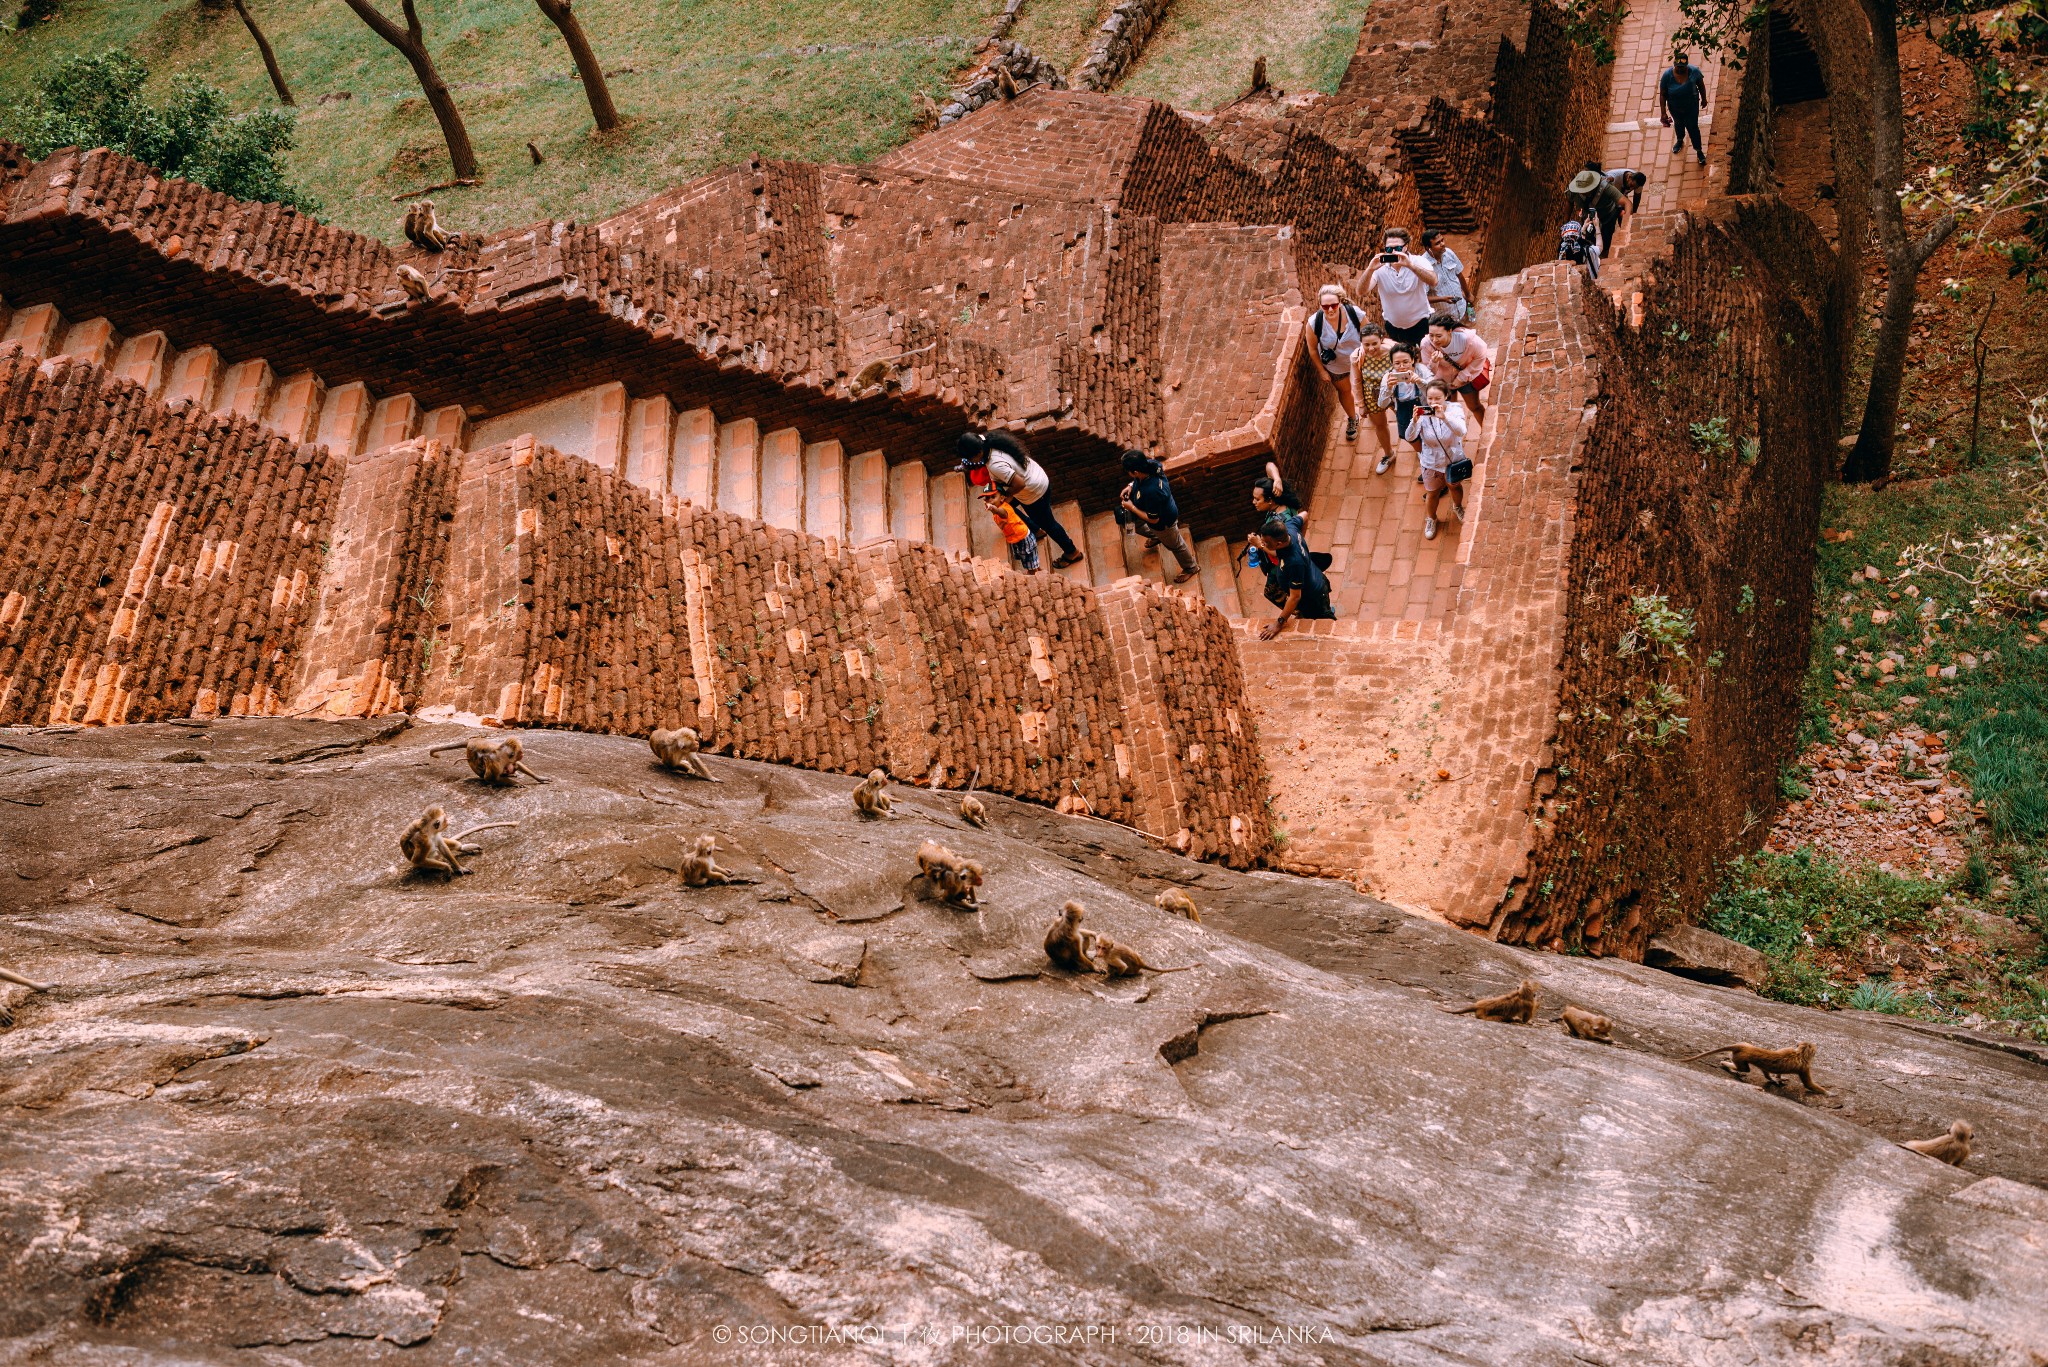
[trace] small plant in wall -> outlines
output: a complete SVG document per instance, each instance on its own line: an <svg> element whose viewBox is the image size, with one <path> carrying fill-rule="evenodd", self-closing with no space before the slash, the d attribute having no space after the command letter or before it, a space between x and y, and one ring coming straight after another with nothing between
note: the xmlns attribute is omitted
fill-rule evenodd
<svg viewBox="0 0 2048 1367"><path fill-rule="evenodd" d="M1688 700L1675 675L1693 673L1697 667L1687 647L1698 631L1695 615L1691 609L1674 608L1664 594L1640 594L1630 596L1629 622L1618 639L1617 656L1642 662L1643 674L1622 684L1621 739L1610 760L1662 751L1689 734L1690 718L1681 712Z"/></svg>
<svg viewBox="0 0 2048 1367"><path fill-rule="evenodd" d="M1660 659L1689 659L1686 644L1696 633L1695 617L1690 609L1674 609L1665 594L1632 595L1630 606L1634 623L1624 630L1618 645L1618 654L1625 658L1648 652Z"/></svg>
<svg viewBox="0 0 2048 1367"><path fill-rule="evenodd" d="M1727 458L1734 449L1734 440L1730 433L1728 421L1725 416L1718 415L1703 423L1692 423L1688 425L1689 435L1695 447L1702 455L1714 458Z"/></svg>

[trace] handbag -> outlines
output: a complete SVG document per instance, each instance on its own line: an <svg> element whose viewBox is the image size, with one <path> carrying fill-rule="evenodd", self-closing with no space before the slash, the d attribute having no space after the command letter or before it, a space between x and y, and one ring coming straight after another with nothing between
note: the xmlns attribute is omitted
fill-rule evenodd
<svg viewBox="0 0 2048 1367"><path fill-rule="evenodd" d="M1447 483L1459 483L1469 479L1474 471L1474 462L1466 456L1450 462L1446 468Z"/></svg>

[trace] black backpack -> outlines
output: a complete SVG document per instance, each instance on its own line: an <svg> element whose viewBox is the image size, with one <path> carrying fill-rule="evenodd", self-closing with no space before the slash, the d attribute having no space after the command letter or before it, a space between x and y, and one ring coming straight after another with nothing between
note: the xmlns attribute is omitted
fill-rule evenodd
<svg viewBox="0 0 2048 1367"><path fill-rule="evenodd" d="M1319 359L1326 365L1335 359L1336 353L1334 346L1325 340L1327 328L1324 316L1319 307L1314 316L1314 327L1318 345ZM1361 311L1349 301L1340 301L1343 312L1353 327L1359 331L1361 339L1364 335L1365 320Z"/></svg>

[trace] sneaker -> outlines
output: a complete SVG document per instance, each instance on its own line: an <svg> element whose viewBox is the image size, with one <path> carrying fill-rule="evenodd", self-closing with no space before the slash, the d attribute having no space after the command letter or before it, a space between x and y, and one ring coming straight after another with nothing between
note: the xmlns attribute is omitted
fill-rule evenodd
<svg viewBox="0 0 2048 1367"><path fill-rule="evenodd" d="M1358 433L1358 423L1355 418L1347 419L1345 434L1345 440L1355 440Z"/></svg>
<svg viewBox="0 0 2048 1367"><path fill-rule="evenodd" d="M1392 453L1381 453L1375 467L1374 474L1384 474L1390 467L1393 461Z"/></svg>
<svg viewBox="0 0 2048 1367"><path fill-rule="evenodd" d="M1684 144L1683 139L1674 143L1672 150L1673 154L1679 153L1683 150Z"/></svg>
<svg viewBox="0 0 2048 1367"><path fill-rule="evenodd" d="M1065 554L1053 561L1052 566L1053 570L1060 570L1083 562L1085 558L1082 552L1077 550Z"/></svg>
<svg viewBox="0 0 2048 1367"><path fill-rule="evenodd" d="M1702 155L1698 157L1698 165L1704 169L1708 163L1706 158Z"/></svg>
<svg viewBox="0 0 2048 1367"><path fill-rule="evenodd" d="M1457 521L1462 525L1465 520L1465 506L1461 503L1454 503L1453 508L1453 513Z"/></svg>
<svg viewBox="0 0 2048 1367"><path fill-rule="evenodd" d="M1427 540L1432 540L1436 537L1438 529L1438 520L1432 517L1426 517L1423 529L1423 537Z"/></svg>
<svg viewBox="0 0 2048 1367"><path fill-rule="evenodd" d="M1184 570L1173 579L1172 583L1177 586L1188 582L1196 577L1199 571L1197 570Z"/></svg>

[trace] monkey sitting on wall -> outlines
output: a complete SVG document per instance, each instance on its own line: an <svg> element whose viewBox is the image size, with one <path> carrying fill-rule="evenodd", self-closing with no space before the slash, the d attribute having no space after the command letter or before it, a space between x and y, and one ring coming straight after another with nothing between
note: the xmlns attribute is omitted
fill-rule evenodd
<svg viewBox="0 0 2048 1367"><path fill-rule="evenodd" d="M476 736L466 740L433 747L429 755L438 755L452 750L463 749L468 764L478 779L494 785L514 784L517 773L523 773L537 782L544 783L549 781L526 765L523 759L523 745L518 738L508 735L494 741L488 736Z"/></svg>
<svg viewBox="0 0 2048 1367"><path fill-rule="evenodd" d="M1611 1021L1603 1015L1568 1004L1562 1008L1559 1019L1574 1038L1610 1042Z"/></svg>
<svg viewBox="0 0 2048 1367"><path fill-rule="evenodd" d="M447 823L446 814L441 806L433 806L406 829L400 840L401 851L413 870L431 870L451 876L467 875L473 871L462 866L457 856L479 855L482 848L464 843L468 837L485 830L518 826L516 821L489 823L470 828L454 836L446 835Z"/></svg>
<svg viewBox="0 0 2048 1367"><path fill-rule="evenodd" d="M1763 1077L1765 1085L1769 1086L1782 1075L1797 1075L1806 1091L1825 1095L1828 1091L1811 1081L1810 1070L1816 1047L1809 1041L1786 1048L1773 1050L1746 1043L1728 1044L1704 1051L1679 1061L1688 1063L1724 1052L1729 1052L1733 1070L1739 1078L1747 1082L1750 1068L1755 1068Z"/></svg>
<svg viewBox="0 0 2048 1367"><path fill-rule="evenodd" d="M421 200L409 206L404 219L403 232L409 241L427 251L439 253L460 242L461 234L447 232L439 225L434 203L430 200Z"/></svg>
<svg viewBox="0 0 2048 1367"><path fill-rule="evenodd" d="M431 287L426 277L420 271L408 264L399 264L394 271L401 288L409 302L417 303L429 301L432 292Z"/></svg>
<svg viewBox="0 0 2048 1367"><path fill-rule="evenodd" d="M852 799L857 811L864 817L886 817L891 815L892 801L887 791L888 779L884 770L876 768L853 790Z"/></svg>
<svg viewBox="0 0 2048 1367"><path fill-rule="evenodd" d="M1968 1160L1972 1153L1973 1127L1967 1120L1958 1119L1953 1121L1947 1133L1933 1138L1904 1142L1902 1147L1959 1167Z"/></svg>
<svg viewBox="0 0 2048 1367"><path fill-rule="evenodd" d="M928 885L939 893L943 901L969 908L978 908L975 890L984 883L985 871L980 863L963 858L929 838L922 843L916 855L921 874Z"/></svg>
<svg viewBox="0 0 2048 1367"><path fill-rule="evenodd" d="M703 763L699 733L692 727L679 727L673 730L655 730L649 737L650 746L659 763L665 768L689 777L719 782Z"/></svg>
<svg viewBox="0 0 2048 1367"><path fill-rule="evenodd" d="M1533 1018L1537 1000L1537 985L1534 980L1524 979L1515 991L1478 1000L1467 1006L1451 1010L1451 1014L1472 1014L1479 1019L1504 1023L1529 1024Z"/></svg>

